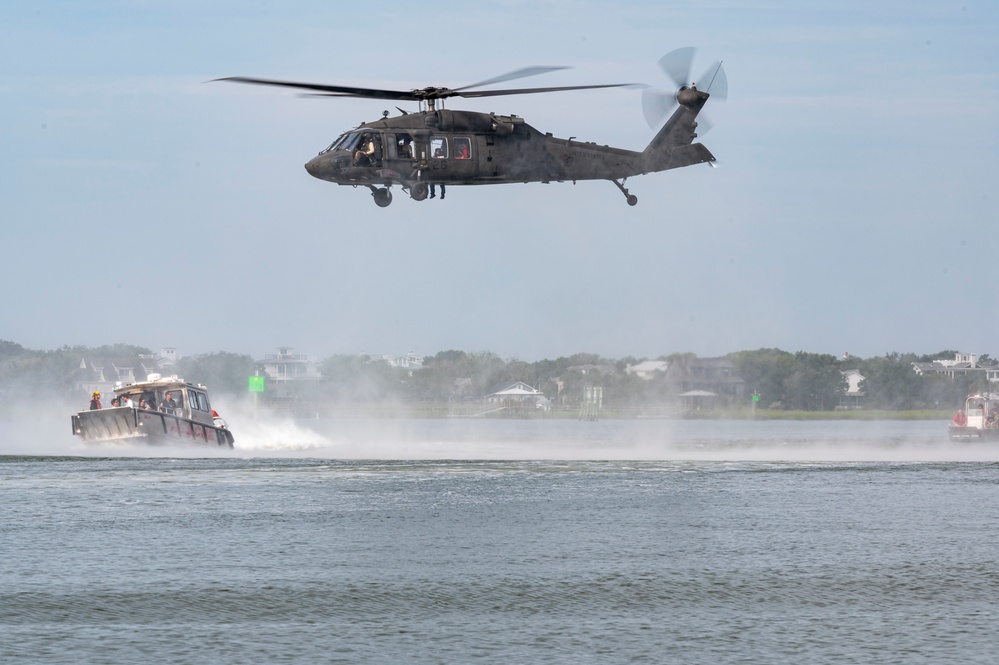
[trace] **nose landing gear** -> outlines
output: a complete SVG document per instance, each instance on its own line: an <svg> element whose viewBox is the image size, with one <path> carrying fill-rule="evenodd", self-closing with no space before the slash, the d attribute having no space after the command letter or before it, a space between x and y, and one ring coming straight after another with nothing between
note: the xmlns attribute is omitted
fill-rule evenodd
<svg viewBox="0 0 999 665"><path fill-rule="evenodd" d="M388 187L380 188L370 185L369 188L371 190L372 196L376 205L383 208L391 204L392 200L392 195Z"/></svg>

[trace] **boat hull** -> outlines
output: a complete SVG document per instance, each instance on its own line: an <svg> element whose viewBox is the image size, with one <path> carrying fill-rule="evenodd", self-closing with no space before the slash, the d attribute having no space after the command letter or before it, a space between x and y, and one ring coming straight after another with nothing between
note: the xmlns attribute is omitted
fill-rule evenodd
<svg viewBox="0 0 999 665"><path fill-rule="evenodd" d="M948 429L949 436L951 440L980 440L999 441L999 429L995 428L985 428L966 426L961 426L951 425Z"/></svg>
<svg viewBox="0 0 999 665"><path fill-rule="evenodd" d="M153 445L165 445L178 443L233 448L233 436L227 428L210 425L185 418L155 411L150 411L129 407L117 407L106 409L80 412L72 416L73 433L86 442L124 442Z"/></svg>

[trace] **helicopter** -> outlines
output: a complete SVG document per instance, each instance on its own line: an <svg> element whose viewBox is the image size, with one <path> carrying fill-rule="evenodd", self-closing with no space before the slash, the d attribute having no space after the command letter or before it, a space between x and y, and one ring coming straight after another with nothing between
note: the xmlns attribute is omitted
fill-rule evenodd
<svg viewBox="0 0 999 665"><path fill-rule="evenodd" d="M377 206L386 207L392 203L391 187L398 184L415 202L433 198L434 185L469 185L590 180L611 180L633 207L639 199L624 186L628 177L706 163L714 167L715 157L702 143L695 143L698 115L712 94L724 101L728 84L720 62L714 63L700 80L709 82L700 90L689 77L696 48L684 47L667 53L658 63L676 87L662 91L638 84L614 84L487 90L475 88L558 70L566 67L527 67L455 89L434 86L410 90L389 90L242 77L214 79L220 81L308 90L312 97L350 97L417 102L420 110L411 113L397 107L401 114L390 118L387 110L379 120L363 123L346 132L304 165L311 176L335 184L368 187ZM653 130L666 119L647 147L641 152L561 138L536 130L520 116L445 109L443 101L452 97L473 98L635 86L643 88L643 113Z"/></svg>

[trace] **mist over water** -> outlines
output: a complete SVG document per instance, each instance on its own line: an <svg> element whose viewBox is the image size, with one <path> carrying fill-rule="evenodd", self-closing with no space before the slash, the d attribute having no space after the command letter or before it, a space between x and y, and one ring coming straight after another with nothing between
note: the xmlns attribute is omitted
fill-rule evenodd
<svg viewBox="0 0 999 665"><path fill-rule="evenodd" d="M805 663L990 662L996 620L998 513L992 509L999 477L995 445L949 442L945 422L631 420L291 419L226 404L223 411L236 437L236 448L84 445L71 435L69 412L30 408L0 422L0 525L0 662L298 662Z"/></svg>
<svg viewBox="0 0 999 665"><path fill-rule="evenodd" d="M226 405L222 413L235 437L235 450L198 446L152 446L139 443L84 444L70 433L70 407L62 414L34 406L18 411L17 416L0 420L0 455L87 456L289 458L417 460L654 460L839 461L999 461L999 446L988 442L952 442L947 439L945 421L778 421L756 420L603 420L592 422L573 419L470 419L366 418L295 419L238 403Z"/></svg>

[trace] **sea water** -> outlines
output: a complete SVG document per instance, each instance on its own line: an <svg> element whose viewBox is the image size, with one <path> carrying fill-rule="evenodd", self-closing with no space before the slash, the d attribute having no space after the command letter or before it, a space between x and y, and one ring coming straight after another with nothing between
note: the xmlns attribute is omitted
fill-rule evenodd
<svg viewBox="0 0 999 665"><path fill-rule="evenodd" d="M235 451L81 446L65 432L6 422L0 430L0 662L24 663L888 663L996 663L999 584L999 450L988 444L949 443L940 423L645 421L258 421L237 422Z"/></svg>

